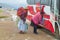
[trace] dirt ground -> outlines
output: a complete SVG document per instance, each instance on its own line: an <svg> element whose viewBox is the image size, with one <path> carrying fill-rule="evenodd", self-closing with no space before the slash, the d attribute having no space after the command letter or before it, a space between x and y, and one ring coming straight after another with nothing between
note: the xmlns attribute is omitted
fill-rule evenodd
<svg viewBox="0 0 60 40"><path fill-rule="evenodd" d="M38 33L40 34L37 35L33 33L33 28L29 26L28 31L26 34L19 34L17 26L15 22L11 21L0 21L0 40L58 40L53 37L54 36L49 35L46 33L40 30L38 30Z"/></svg>

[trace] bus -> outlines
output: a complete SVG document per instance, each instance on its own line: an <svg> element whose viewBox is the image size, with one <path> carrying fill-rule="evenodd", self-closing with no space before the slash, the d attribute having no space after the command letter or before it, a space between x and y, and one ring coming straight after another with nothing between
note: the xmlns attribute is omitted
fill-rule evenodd
<svg viewBox="0 0 60 40"><path fill-rule="evenodd" d="M56 37L58 37L60 35L60 8L59 7L60 7L59 1L60 2L60 0L27 0L28 6L30 6L31 7L30 9L29 12L28 11L29 15L28 15L28 18L26 18L30 20L30 17L32 17L34 14L33 14L35 10L35 12L38 11L36 10L36 4L37 2L40 2L41 5L45 5L45 7L44 7L44 11L46 15L44 16L44 23L46 25L45 27L42 27L52 32L52 33L55 34ZM33 12L31 12L32 10ZM32 6L32 7L31 6Z"/></svg>

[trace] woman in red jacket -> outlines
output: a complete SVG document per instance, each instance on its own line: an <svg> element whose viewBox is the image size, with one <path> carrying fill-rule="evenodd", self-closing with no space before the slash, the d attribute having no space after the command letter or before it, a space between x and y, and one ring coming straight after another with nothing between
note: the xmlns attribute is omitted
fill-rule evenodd
<svg viewBox="0 0 60 40"><path fill-rule="evenodd" d="M26 25L25 21L26 23L26 19L28 10L23 8L22 6L20 9L19 8L17 12L19 12L17 14L20 19L20 21L18 23L18 28L20 31L20 33L24 33L27 25Z"/></svg>

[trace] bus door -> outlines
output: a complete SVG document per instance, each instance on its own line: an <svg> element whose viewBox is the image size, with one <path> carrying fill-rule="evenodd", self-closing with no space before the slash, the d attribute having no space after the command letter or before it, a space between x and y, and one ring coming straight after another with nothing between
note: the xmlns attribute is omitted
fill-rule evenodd
<svg viewBox="0 0 60 40"><path fill-rule="evenodd" d="M58 15L58 22L60 26L60 2L59 4L60 0L57 0L57 4L55 5L57 5Z"/></svg>

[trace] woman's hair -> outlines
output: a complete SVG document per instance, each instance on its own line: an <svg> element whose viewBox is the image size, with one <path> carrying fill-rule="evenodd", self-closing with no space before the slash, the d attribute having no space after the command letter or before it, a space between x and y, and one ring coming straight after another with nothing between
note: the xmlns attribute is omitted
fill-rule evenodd
<svg viewBox="0 0 60 40"><path fill-rule="evenodd" d="M40 11L41 14L45 14L44 9L45 6L43 5L41 9L41 13Z"/></svg>
<svg viewBox="0 0 60 40"><path fill-rule="evenodd" d="M41 11L40 14L45 14L45 12Z"/></svg>

